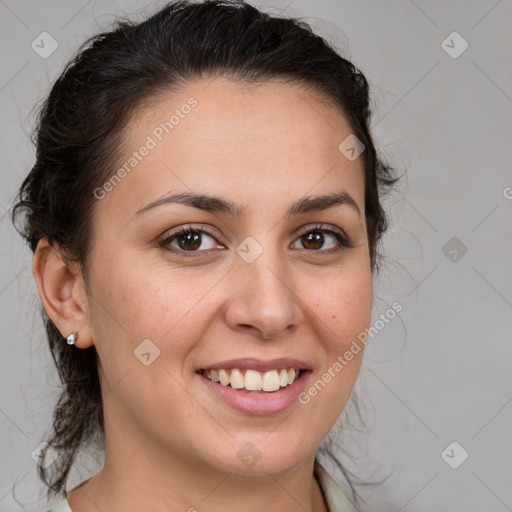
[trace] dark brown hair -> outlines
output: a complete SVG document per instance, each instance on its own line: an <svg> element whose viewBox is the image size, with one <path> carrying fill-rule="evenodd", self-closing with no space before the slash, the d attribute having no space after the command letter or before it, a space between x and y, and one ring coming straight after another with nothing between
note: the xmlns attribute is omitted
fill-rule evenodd
<svg viewBox="0 0 512 512"><path fill-rule="evenodd" d="M297 19L271 16L246 3L226 0L209 0L196 3L177 1L170 3L143 22L118 21L111 31L100 33L86 42L55 82L40 111L35 132L36 160L30 172L22 184L13 211L13 221L33 251L44 236L63 251L69 259L80 263L85 277L87 273L88 253L93 236L91 217L95 200L93 191L111 176L120 152L122 137L131 115L149 99L165 91L176 89L202 77L226 76L245 83L279 80L308 87L318 92L346 116L356 137L364 144L363 158L365 177L365 211L372 270L378 270L381 256L377 246L387 227L387 219L380 201L380 195L393 187L398 178L393 176L392 170L377 153L369 129L371 115L368 82L362 73L321 37L313 33L309 25ZM53 417L53 432L47 441L60 456L46 469L39 465L39 475L48 487L48 498L64 490L69 472L79 451L94 440L104 449L103 414L97 355L94 346L81 350L70 348L47 314L43 311L49 346L63 386ZM354 492L346 470L340 466Z"/></svg>

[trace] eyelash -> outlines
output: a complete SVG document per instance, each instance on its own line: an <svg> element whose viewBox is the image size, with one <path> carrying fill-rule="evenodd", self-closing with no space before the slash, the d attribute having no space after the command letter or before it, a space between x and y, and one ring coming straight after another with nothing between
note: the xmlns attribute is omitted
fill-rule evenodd
<svg viewBox="0 0 512 512"><path fill-rule="evenodd" d="M334 252L343 248L352 248L353 245L349 239L337 231L323 227L323 224L319 224L312 228L304 228L299 238L310 233L320 232L324 234L328 234L334 236L338 242L339 246L333 249L325 250L321 251L311 251L314 252L329 253Z"/></svg>
<svg viewBox="0 0 512 512"><path fill-rule="evenodd" d="M160 247L165 250L182 255L186 257L196 257L197 253L206 252L214 249L204 250L187 251L180 249L166 247L176 238L191 233L204 233L215 239L215 235L202 227L198 229L189 226L185 226L178 229L167 236L159 242ZM325 250L312 250L304 249L305 251L326 254L331 254L345 248L352 248L353 245L349 239L338 232L331 229L323 228L323 224L319 224L311 228L303 228L297 240L303 236L312 233L316 233L320 232L326 234L334 236L338 243L337 247Z"/></svg>

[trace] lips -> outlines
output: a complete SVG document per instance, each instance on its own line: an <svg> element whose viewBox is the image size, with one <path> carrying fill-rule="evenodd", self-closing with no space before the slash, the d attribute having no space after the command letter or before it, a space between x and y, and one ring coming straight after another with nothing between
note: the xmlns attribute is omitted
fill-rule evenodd
<svg viewBox="0 0 512 512"><path fill-rule="evenodd" d="M271 415L281 413L298 403L298 397L309 381L312 371L308 369L284 368L275 368L261 372L250 368L216 368L212 366L228 365L226 361L217 365L210 365L210 369L198 370L196 373L198 377L198 384L203 387L209 396L245 414L258 415ZM277 362L260 362L257 366L267 369ZM298 366L304 366L304 363L293 361ZM281 360L276 364L280 364L284 361L290 362L294 360ZM288 384L288 375L290 374L291 384ZM281 386L284 382L286 374L286 386ZM243 366L238 359L235 363ZM223 383L219 382L222 375ZM279 381L275 382L278 375Z"/></svg>
<svg viewBox="0 0 512 512"><path fill-rule="evenodd" d="M200 380L209 392L229 405L243 412L253 414L272 414L285 410L294 403L312 372L310 366L305 361L287 357L265 360L247 357L216 362L197 369L196 373L202 378Z"/></svg>
<svg viewBox="0 0 512 512"><path fill-rule="evenodd" d="M270 360L262 360L254 358L239 358L225 361L202 367L200 370L209 370L214 369L218 370L223 369L230 369L237 368L241 370L253 370L261 372L266 372L272 370L278 370L284 368L293 368L299 370L309 370L310 368L306 362L296 359L290 358L278 358Z"/></svg>

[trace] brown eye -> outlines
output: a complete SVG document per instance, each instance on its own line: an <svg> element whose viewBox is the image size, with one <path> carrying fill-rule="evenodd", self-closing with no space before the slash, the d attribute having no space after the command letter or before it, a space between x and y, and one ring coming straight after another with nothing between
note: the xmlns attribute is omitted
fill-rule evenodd
<svg viewBox="0 0 512 512"><path fill-rule="evenodd" d="M160 245L174 251L199 252L219 247L219 245L213 237L213 236L202 230L196 230L183 228L172 234L163 240Z"/></svg>
<svg viewBox="0 0 512 512"><path fill-rule="evenodd" d="M185 250L195 250L200 247L202 242L201 238L201 234L194 232L189 232L182 235L176 236L177 243L179 248Z"/></svg>
<svg viewBox="0 0 512 512"><path fill-rule="evenodd" d="M294 248L300 249L302 248L308 250L319 252L331 252L337 249L341 249L343 247L353 247L348 240L338 232L328 229L313 228L315 229L306 230L295 243L294 243ZM301 247L295 245L300 242Z"/></svg>
<svg viewBox="0 0 512 512"><path fill-rule="evenodd" d="M324 237L323 233L317 232L311 232L301 236L300 240L304 248L309 249L316 250L321 249L324 243Z"/></svg>

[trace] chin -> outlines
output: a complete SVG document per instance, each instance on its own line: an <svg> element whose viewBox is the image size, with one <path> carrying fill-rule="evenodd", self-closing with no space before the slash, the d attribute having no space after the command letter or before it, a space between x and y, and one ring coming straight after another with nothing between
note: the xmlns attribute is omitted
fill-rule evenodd
<svg viewBox="0 0 512 512"><path fill-rule="evenodd" d="M225 445L220 458L217 459L216 469L234 476L251 478L266 477L270 474L277 477L292 470L314 454L315 448L310 451L305 451L304 443L296 442L289 443L290 439L304 440L304 436L288 433L284 435L266 439L262 436L254 436L252 440L250 435L245 435L243 441L232 439L232 447L228 449Z"/></svg>

